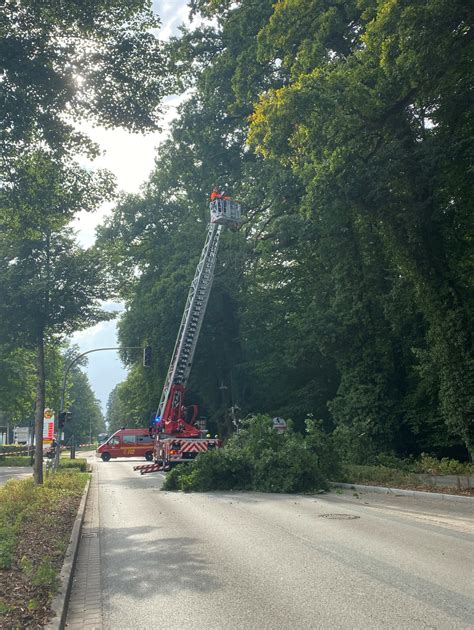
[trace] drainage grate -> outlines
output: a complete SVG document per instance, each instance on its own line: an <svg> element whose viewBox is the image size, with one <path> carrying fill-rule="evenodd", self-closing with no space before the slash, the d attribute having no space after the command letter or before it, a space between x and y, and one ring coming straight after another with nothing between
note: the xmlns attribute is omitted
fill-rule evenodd
<svg viewBox="0 0 474 630"><path fill-rule="evenodd" d="M332 514L323 514L319 515L320 518L324 518L332 520L351 520L358 519L361 517L359 516L341 513L334 513Z"/></svg>
<svg viewBox="0 0 474 630"><path fill-rule="evenodd" d="M90 532L88 533L83 533L81 537L84 538L94 538L98 536L97 532Z"/></svg>

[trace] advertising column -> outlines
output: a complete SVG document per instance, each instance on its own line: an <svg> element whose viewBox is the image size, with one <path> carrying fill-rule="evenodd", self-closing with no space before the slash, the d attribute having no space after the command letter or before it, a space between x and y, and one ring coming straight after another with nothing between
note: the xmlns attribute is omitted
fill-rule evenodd
<svg viewBox="0 0 474 630"><path fill-rule="evenodd" d="M44 412L43 438L43 446L50 446L53 440L54 436L54 428L55 420L54 413L50 408L46 408Z"/></svg>

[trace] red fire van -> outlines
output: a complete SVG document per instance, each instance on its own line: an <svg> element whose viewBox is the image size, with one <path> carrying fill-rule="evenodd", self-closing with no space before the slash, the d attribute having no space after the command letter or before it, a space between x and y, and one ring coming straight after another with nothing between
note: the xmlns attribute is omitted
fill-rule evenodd
<svg viewBox="0 0 474 630"><path fill-rule="evenodd" d="M148 461L153 461L153 448L154 440L149 435L148 429L130 429L122 428L114 433L108 440L97 448L96 453L101 456L102 460L107 463L111 458L126 457L144 457Z"/></svg>

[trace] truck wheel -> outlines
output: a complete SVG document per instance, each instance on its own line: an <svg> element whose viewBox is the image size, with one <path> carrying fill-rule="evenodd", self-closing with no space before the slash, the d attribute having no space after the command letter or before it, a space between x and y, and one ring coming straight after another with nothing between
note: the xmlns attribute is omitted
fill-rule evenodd
<svg viewBox="0 0 474 630"><path fill-rule="evenodd" d="M101 454L101 458L104 462L108 462L110 459L111 458L110 453L106 452L105 452Z"/></svg>
<svg viewBox="0 0 474 630"><path fill-rule="evenodd" d="M153 453L150 451L145 453L145 457L146 461L153 461Z"/></svg>

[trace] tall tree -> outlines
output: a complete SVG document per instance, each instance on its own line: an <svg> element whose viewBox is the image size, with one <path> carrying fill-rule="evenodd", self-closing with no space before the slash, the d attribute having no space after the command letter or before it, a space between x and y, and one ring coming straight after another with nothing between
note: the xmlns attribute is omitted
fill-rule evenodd
<svg viewBox="0 0 474 630"><path fill-rule="evenodd" d="M86 374L77 366L72 369L71 376L72 385L68 394L70 402L70 410L72 414L72 418L65 428L65 439L66 443L73 435L76 444L83 443L88 443L97 439L98 433L103 432L105 428L104 418L98 401L94 394Z"/></svg>
<svg viewBox="0 0 474 630"><path fill-rule="evenodd" d="M212 25L186 30L168 46L170 65L183 84L193 88L172 129L171 139L160 148L159 159L143 195L122 200L113 218L101 232L101 242L115 268L120 270L121 293L128 306L120 326L121 339L133 346L146 336L158 349L153 370L144 377L149 384L141 404L143 419L159 396L187 288L203 238L207 193L214 183L229 188L244 204L247 218L241 235L224 238L215 284L196 357L190 387L206 401L211 417L222 416L227 394L246 411L270 411L291 416L301 423L307 413L315 413L336 434L347 457L366 461L379 452L409 453L472 444L472 226L470 219L472 137L469 92L472 51L471 8L460 1L366 2L327 0L313 1L193 0L191 10L213 20ZM126 385L136 408L141 384L135 373Z"/></svg>
<svg viewBox="0 0 474 630"><path fill-rule="evenodd" d="M100 300L108 297L107 277L102 273L98 251L79 248L66 224L79 204L85 209L94 207L98 201L110 193L110 183L100 175L96 177L80 169L56 168L42 152L17 159L16 185L0 189L0 197L4 228L0 237L0 291L3 297L0 307L0 320L4 323L1 334L6 341L35 351L37 376L35 423L36 444L35 477L38 483L42 482L42 431L45 402L45 347L48 341L59 341L75 330L89 326L98 321L111 318L100 309ZM76 185L64 186L63 175L68 179Z"/></svg>
<svg viewBox="0 0 474 630"><path fill-rule="evenodd" d="M332 2L315 3L309 12L299 0L287 0L278 4L268 26L261 32L261 57L281 61L291 76L288 86L263 96L253 118L252 139L263 155L284 162L305 185L304 210L311 215L316 211L324 221L336 204L359 224L368 226L383 245L393 274L403 275L417 308L426 322L425 351L417 356L438 374L440 409L450 432L462 437L467 448L472 451L474 373L473 368L472 320L469 314L472 303L472 284L465 272L472 269L467 253L472 239L472 226L467 209L472 192L467 177L472 146L472 119L469 102L473 48L471 36L472 8L461 2L418 2L337 4Z"/></svg>
<svg viewBox="0 0 474 630"><path fill-rule="evenodd" d="M0 19L0 54L2 73L0 112L3 167L10 157L15 158L19 151L42 142L58 153L76 149L86 138L75 130L70 118L93 120L107 126L121 125L136 130L155 128L158 122L161 100L168 90L161 45L155 33L160 21L152 12L149 0L103 0L99 2L71 1L40 3L29 0L10 0L4 4Z"/></svg>
<svg viewBox="0 0 474 630"><path fill-rule="evenodd" d="M2 67L0 110L2 151L0 165L0 224L2 231L0 246L0 281L6 299L0 308L4 340L26 348L34 348L37 356L36 432L37 436L36 481L42 480L42 425L45 385L44 354L45 342L107 317L99 308L99 300L106 296L104 278L100 278L97 251L80 251L65 227L76 211L93 209L111 193L111 179L104 173L91 173L79 167L72 158L82 151L93 157L98 149L73 124L79 120L87 119L108 126L123 126L135 131L156 128L162 100L168 89L161 47L155 30L159 23L148 0L107 0L100 2L37 3L26 0L10 0L4 5L0 20L0 55Z"/></svg>

